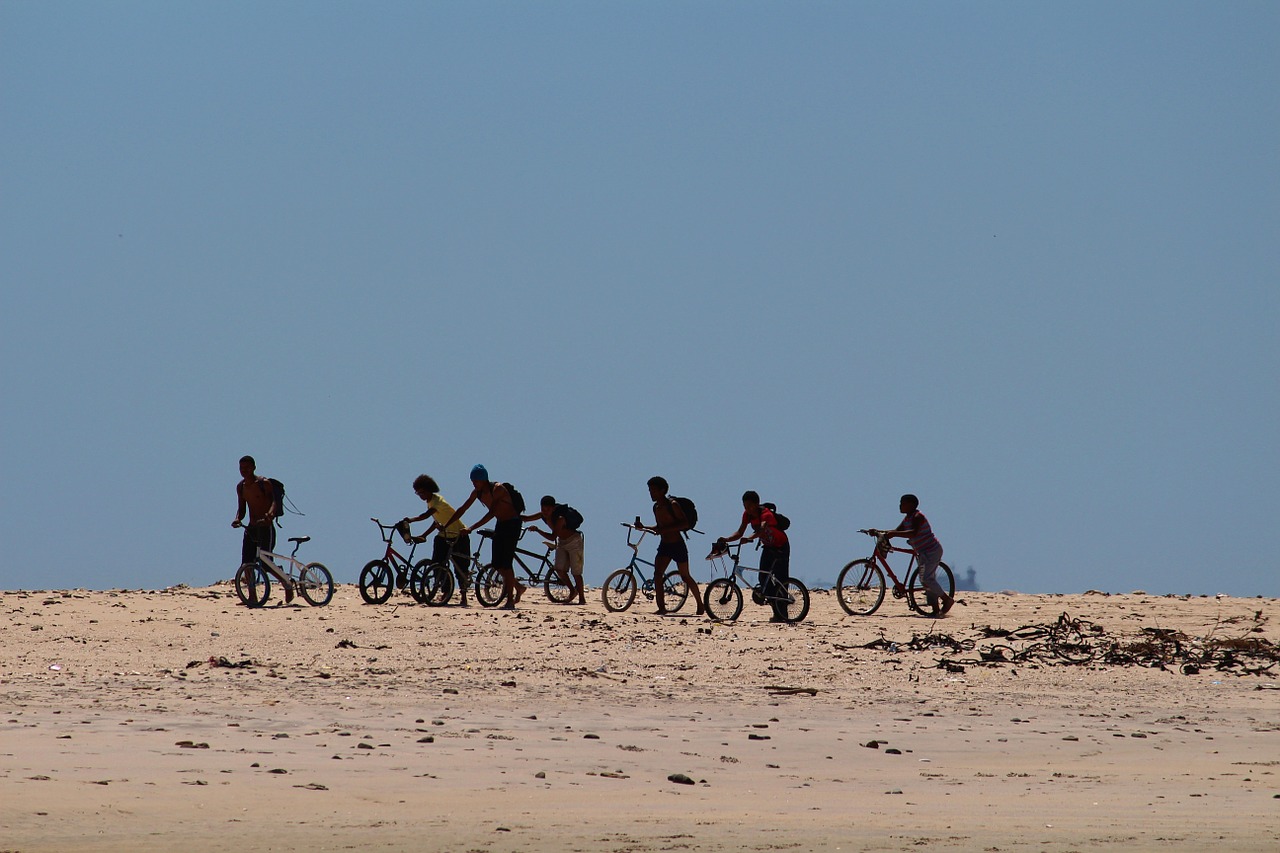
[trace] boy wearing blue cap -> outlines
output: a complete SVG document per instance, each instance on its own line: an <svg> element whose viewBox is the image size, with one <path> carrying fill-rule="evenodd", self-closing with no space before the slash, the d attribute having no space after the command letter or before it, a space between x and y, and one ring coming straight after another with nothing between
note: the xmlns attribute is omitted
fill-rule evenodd
<svg viewBox="0 0 1280 853"><path fill-rule="evenodd" d="M503 483L490 482L486 467L477 463L469 474L474 489L468 498L441 527L448 529L451 523L462 517L477 499L489 510L480 521L465 528L463 532L469 534L489 521L495 519L491 551L492 563L503 578L503 597L506 602L503 609L513 609L527 588L515 579L514 558L521 531L521 517L508 489Z"/></svg>

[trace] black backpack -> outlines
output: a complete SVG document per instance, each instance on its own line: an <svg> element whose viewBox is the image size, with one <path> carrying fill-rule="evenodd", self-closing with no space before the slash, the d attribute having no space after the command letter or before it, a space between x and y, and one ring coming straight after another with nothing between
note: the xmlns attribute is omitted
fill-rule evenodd
<svg viewBox="0 0 1280 853"><path fill-rule="evenodd" d="M580 512L574 508L566 504L558 504L552 512L552 518L560 517L563 518L566 528L573 531L579 530L584 520Z"/></svg>
<svg viewBox="0 0 1280 853"><path fill-rule="evenodd" d="M770 510L774 515L778 529L785 532L790 526L790 521L788 517L778 512L774 503L762 503L761 506Z"/></svg>
<svg viewBox="0 0 1280 853"><path fill-rule="evenodd" d="M519 513L524 513L526 509L525 500L519 491L510 483L503 483L508 492L514 508Z"/></svg>
<svg viewBox="0 0 1280 853"><path fill-rule="evenodd" d="M685 531L690 530L697 526L698 516L696 506L692 499L685 497L668 496L670 500L675 502L680 508L683 513L686 526L681 530Z"/></svg>

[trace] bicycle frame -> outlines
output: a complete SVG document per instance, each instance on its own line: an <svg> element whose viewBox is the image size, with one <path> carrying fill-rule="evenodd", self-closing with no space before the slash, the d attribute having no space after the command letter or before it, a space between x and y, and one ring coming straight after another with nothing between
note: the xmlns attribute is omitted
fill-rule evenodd
<svg viewBox="0 0 1280 853"><path fill-rule="evenodd" d="M383 559L394 569L398 571L408 571L411 566L418 542L409 537L407 526L402 528L400 524L392 525L385 525L376 518L370 520L379 526L383 538L387 546ZM409 553L407 558L394 549L394 532L400 532L402 539L410 544Z"/></svg>
<svg viewBox="0 0 1280 853"><path fill-rule="evenodd" d="M295 543L292 554L288 556L268 551L260 547L257 550L257 559L273 569L282 576L286 576L293 580L298 579L301 570L306 564L296 558L296 554L303 542L308 541L310 537L293 537L288 540ZM283 568L269 558L274 558L289 564L289 569Z"/></svg>
<svg viewBox="0 0 1280 853"><path fill-rule="evenodd" d="M914 549L898 547L891 544L887 537L878 537L876 546L870 559L879 564L893 583L895 597L901 597L905 592L905 585L892 570L887 561L887 556L889 552L905 553L910 555L910 560L903 577L910 578L917 558L917 553Z"/></svg>
<svg viewBox="0 0 1280 853"><path fill-rule="evenodd" d="M745 542L739 541L728 543L724 552L710 554L707 559L712 563L713 571L721 571L727 579L740 586L745 585L755 590L759 588L762 597L766 602L773 601L789 600L789 596L768 595L765 591L767 581L773 577L772 572L767 572L757 567L740 565L741 557L740 553ZM748 571L756 573L758 584L750 584L745 575ZM757 551L760 546L759 540L755 540ZM732 569L727 565L728 561L732 561Z"/></svg>
<svg viewBox="0 0 1280 853"><path fill-rule="evenodd" d="M638 538L633 542L632 535L636 530L634 525L623 522L622 526L627 528L627 545L633 552L631 559L624 568L634 572L641 580L640 590L651 600L655 594L656 563L639 557L638 550L640 544L651 531L647 530L640 530ZM640 566L649 566L650 571L648 576Z"/></svg>

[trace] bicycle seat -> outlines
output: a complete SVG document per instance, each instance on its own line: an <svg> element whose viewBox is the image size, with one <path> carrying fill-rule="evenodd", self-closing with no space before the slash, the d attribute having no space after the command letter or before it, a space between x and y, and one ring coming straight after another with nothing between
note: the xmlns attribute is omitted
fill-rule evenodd
<svg viewBox="0 0 1280 853"><path fill-rule="evenodd" d="M311 537L309 536L305 536L303 537L290 537L288 541L300 544L310 541Z"/></svg>
<svg viewBox="0 0 1280 853"><path fill-rule="evenodd" d="M482 529L478 531L479 536L486 538L492 538L494 534L493 530L489 529Z"/></svg>

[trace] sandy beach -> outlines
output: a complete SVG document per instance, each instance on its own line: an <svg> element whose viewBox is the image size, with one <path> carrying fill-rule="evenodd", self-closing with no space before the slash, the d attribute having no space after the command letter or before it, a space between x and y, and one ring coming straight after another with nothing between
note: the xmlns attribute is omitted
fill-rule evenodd
<svg viewBox="0 0 1280 853"><path fill-rule="evenodd" d="M352 585L340 586L330 606L241 607L229 583L204 588L0 593L0 851L444 850L475 851L986 850L1277 850L1280 834L1280 664L1260 674L1240 674L1280 640L1280 601L1246 598L967 593L947 620L923 620L891 597L874 617L846 617L831 593L817 591L806 623L770 625L767 610L749 604L736 624L653 616L643 598L628 613L608 614L593 594L585 607L553 605L532 590L516 612L423 607L398 594L382 606L365 605ZM1071 663L1035 627L1057 625L1063 614L1087 636L1091 659ZM1163 667L1114 661L1153 654L1153 645L1182 654Z"/></svg>

